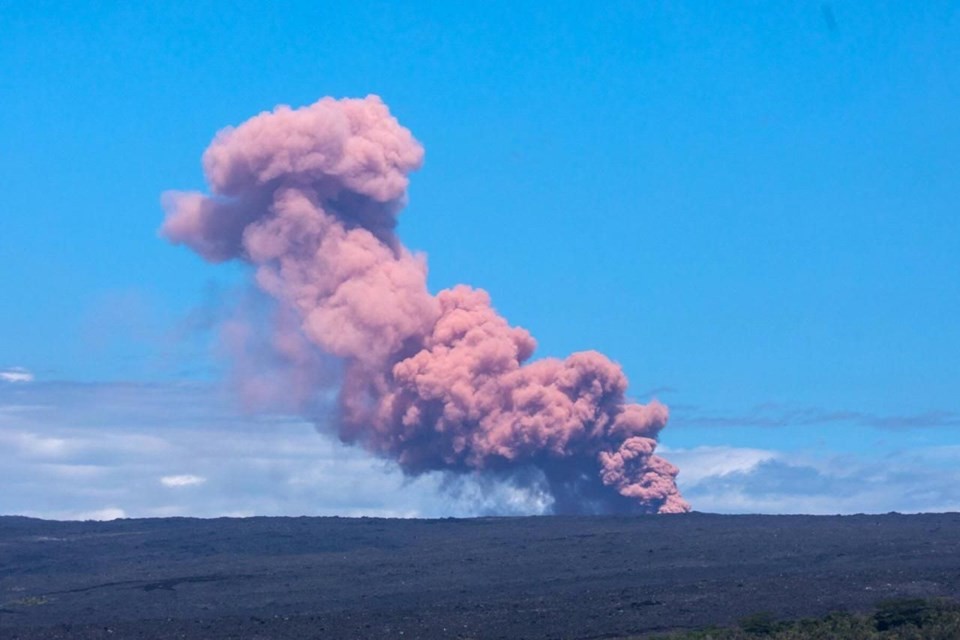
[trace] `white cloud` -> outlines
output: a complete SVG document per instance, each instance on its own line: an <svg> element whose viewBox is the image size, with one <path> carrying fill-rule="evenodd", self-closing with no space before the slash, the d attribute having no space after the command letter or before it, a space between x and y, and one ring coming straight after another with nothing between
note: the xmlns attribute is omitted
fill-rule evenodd
<svg viewBox="0 0 960 640"><path fill-rule="evenodd" d="M213 389L190 385L79 384L39 382L27 385L0 385L0 513L60 519L105 519L121 517L256 515L347 515L427 517L541 513L550 506L545 496L500 482L430 474L411 479L390 463L318 432L314 426L300 419L241 415ZM712 446L661 449L681 470L678 481L685 496L699 512L826 513L940 511L960 508L960 446L905 447L893 456L867 448L840 456L825 446L800 452L763 448Z"/></svg>
<svg viewBox="0 0 960 640"><path fill-rule="evenodd" d="M748 470L702 478L698 483L683 488L686 497L701 511L728 513L772 513L832 514L901 512L906 513L955 511L960 503L960 469L954 464L936 464L941 452L936 449L912 451L910 456L874 459L863 456L824 456L811 461L809 454L796 455L783 453Z"/></svg>
<svg viewBox="0 0 960 640"><path fill-rule="evenodd" d="M242 415L213 389L191 385L84 384L58 382L0 386L0 508L0 514L20 514L61 520L120 515L104 510L103 504L122 511L126 517L256 515L466 516L492 512L534 513L543 511L538 496L523 495L512 488L482 486L467 477L454 493L442 475L430 474L416 478L407 477L394 465L318 432L312 423L287 417ZM29 411L4 411L12 407L30 407ZM171 472L171 467L193 473Z"/></svg>
<svg viewBox="0 0 960 640"><path fill-rule="evenodd" d="M777 452L769 450L723 446L707 446L688 449L673 449L664 447L660 449L669 460L682 470L678 479L682 487L689 487L697 484L707 478L724 476L733 473L749 472L764 462L776 459L781 455Z"/></svg>
<svg viewBox="0 0 960 640"><path fill-rule="evenodd" d="M34 375L29 371L20 367L14 367L3 370L0 370L0 381L12 383L26 383L33 382L35 379Z"/></svg>
<svg viewBox="0 0 960 640"><path fill-rule="evenodd" d="M100 461L110 461L122 456L127 458L152 456L172 450L170 444L162 438L149 434L125 433L106 430L50 424L48 415L29 420L14 416L7 420L4 414L0 411L0 443L4 448L13 450L23 457L40 461L68 460L74 464L95 464ZM27 426L29 430L17 429L17 426Z"/></svg>
<svg viewBox="0 0 960 640"><path fill-rule="evenodd" d="M206 482L206 478L199 476L187 474L189 475L179 475L165 476L160 479L160 483L169 488L176 488L200 485Z"/></svg>
<svg viewBox="0 0 960 640"><path fill-rule="evenodd" d="M69 440L59 437L50 437L28 432L6 432L0 434L0 442L16 449L24 455L31 458L48 459L54 459L61 458L71 452L71 444Z"/></svg>
<svg viewBox="0 0 960 640"><path fill-rule="evenodd" d="M58 477L64 480L77 481L82 482L101 477L110 472L110 467L97 465L44 463L37 465L37 469L52 477Z"/></svg>

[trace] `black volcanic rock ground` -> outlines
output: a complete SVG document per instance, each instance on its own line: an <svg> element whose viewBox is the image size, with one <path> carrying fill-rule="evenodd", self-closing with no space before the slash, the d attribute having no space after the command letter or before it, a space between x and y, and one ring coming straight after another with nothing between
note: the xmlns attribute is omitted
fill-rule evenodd
<svg viewBox="0 0 960 640"><path fill-rule="evenodd" d="M827 517L789 516L726 516L693 514L663 517L555 517L452 520L396 520L319 518L185 519L124 520L106 523L67 523L0 517L0 638L204 638L598 638L732 621L763 609L790 617L822 614L839 608L864 609L885 598L904 596L960 596L960 514Z"/></svg>

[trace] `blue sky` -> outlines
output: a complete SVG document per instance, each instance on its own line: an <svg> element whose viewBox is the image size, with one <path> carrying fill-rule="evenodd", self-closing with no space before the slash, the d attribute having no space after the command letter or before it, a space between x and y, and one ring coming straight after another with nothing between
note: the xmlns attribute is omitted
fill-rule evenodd
<svg viewBox="0 0 960 640"><path fill-rule="evenodd" d="M278 10L266 4L173 2L146 8L107 3L0 2L0 370L26 369L33 381L0 381L3 468L34 489L0 499L0 511L45 515L239 512L225 498L262 495L264 512L391 512L372 498L350 506L307 492L294 500L282 471L213 496L225 463L197 459L198 470L163 468L176 457L161 446L149 449L150 464L127 465L127 449L106 447L91 464L81 443L116 441L118 433L171 439L163 404L149 402L152 392L179 397L186 385L216 388L222 368L198 319L244 278L240 268L209 265L158 238L163 190L203 188L199 157L216 130L281 103L303 106L322 96L380 95L427 149L426 165L414 178L399 232L408 246L427 252L433 290L464 282L488 289L501 313L539 338L539 356L596 348L622 363L638 400L656 395L674 410L662 442L682 470L681 485L699 510L780 512L960 509L955 464L960 461L960 220L960 180L960 17L951 2L836 2L523 3L299 3ZM375 475L403 497L403 514L464 513L463 506L425 479L410 484L379 462L340 452L324 465L351 456L363 470L336 470L336 478ZM156 490L81 497L68 492L52 466L86 468L108 486L141 478ZM231 405L221 398L188 423L191 437L220 434ZM234 416L237 437L256 451L256 418ZM157 478L201 476L206 481L172 487ZM126 404L128 414L109 411L103 398ZM77 445L35 449L45 438ZM307 430L317 447L337 447Z"/></svg>

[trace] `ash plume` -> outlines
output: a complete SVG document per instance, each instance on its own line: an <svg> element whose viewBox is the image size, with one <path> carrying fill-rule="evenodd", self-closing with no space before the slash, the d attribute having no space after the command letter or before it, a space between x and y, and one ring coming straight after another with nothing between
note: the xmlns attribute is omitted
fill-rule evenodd
<svg viewBox="0 0 960 640"><path fill-rule="evenodd" d="M564 359L547 358L529 362L537 343L525 329L511 326L494 310L487 292L462 285L432 295L428 290L426 258L405 248L395 233L397 218L406 201L409 174L422 165L424 150L376 95L361 99L324 99L297 110L283 105L219 132L202 157L211 194L172 192L163 195L167 215L161 233L172 242L185 244L210 262L241 260L253 266L255 285L278 303L277 320L268 324L268 341L279 355L271 365L284 367L293 405L324 429L331 423L341 439L393 460L409 475L437 471L542 483L557 513L681 512L690 510L676 488L677 468L653 452L669 411L656 401L643 405L626 401L627 379L618 365L596 351L576 353ZM314 414L310 395L326 391L323 358L338 361L336 416ZM249 380L239 389L252 395L269 381L246 365L238 375Z"/></svg>

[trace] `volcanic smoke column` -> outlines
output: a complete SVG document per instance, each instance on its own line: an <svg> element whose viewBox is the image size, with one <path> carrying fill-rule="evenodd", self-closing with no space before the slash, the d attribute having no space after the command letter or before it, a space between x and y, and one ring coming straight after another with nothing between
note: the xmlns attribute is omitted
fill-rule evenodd
<svg viewBox="0 0 960 640"><path fill-rule="evenodd" d="M421 167L424 150L377 96L361 99L324 99L301 109L280 106L220 132L203 155L203 166L212 194L170 192L163 197L167 216L161 232L172 242L186 244L210 262L238 259L254 265L256 285L277 300L285 320L270 327L270 339L301 380L310 380L311 357L305 351L319 349L343 362L335 427L341 439L395 460L410 475L435 470L464 474L477 473L537 483L552 495L555 513L682 512L690 510L676 488L677 468L653 453L669 412L656 401L646 405L625 402L627 381L620 367L598 352L575 353L564 360L544 359L527 363L537 344L525 329L510 326L492 307L487 292L460 285L431 296L426 286L426 259L407 250L395 235L396 218L405 203L409 173Z"/></svg>

